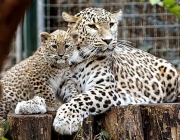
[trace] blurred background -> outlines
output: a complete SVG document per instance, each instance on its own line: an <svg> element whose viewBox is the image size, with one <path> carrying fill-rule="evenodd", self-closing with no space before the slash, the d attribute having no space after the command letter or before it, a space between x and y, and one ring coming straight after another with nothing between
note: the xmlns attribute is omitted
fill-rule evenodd
<svg viewBox="0 0 180 140"><path fill-rule="evenodd" d="M40 39L39 34L43 31L51 32L57 29L67 29L67 23L63 20L61 15L63 11L65 11L70 14L75 14L87 7L98 7L106 9L107 11L114 12L120 9L123 11L123 17L119 25L119 33L118 38L124 40L131 41L134 47L141 49L150 53L154 55L165 59L169 61L180 71L180 19L171 14L167 10L162 7L155 5L156 6L151 6L148 0L144 0L142 3L141 0L34 0L33 3L26 13L23 20L19 26L12 45L12 49L6 62L4 69L5 70L24 59L31 55L37 48L40 44ZM179 4L179 0L176 0L177 4Z"/></svg>

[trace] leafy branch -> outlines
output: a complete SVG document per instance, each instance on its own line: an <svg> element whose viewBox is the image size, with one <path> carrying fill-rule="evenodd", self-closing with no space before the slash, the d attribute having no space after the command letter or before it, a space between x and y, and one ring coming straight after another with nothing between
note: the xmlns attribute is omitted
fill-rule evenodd
<svg viewBox="0 0 180 140"><path fill-rule="evenodd" d="M150 4L152 5L156 5L156 4L167 9L169 12L173 14L179 18L180 18L180 6L176 4L176 1L174 0L161 0L163 1L159 0L149 0Z"/></svg>

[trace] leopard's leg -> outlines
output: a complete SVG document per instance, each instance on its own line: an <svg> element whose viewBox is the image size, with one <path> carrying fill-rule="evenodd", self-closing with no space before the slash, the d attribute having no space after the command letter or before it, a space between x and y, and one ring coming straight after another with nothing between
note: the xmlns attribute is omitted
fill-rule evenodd
<svg viewBox="0 0 180 140"><path fill-rule="evenodd" d="M73 98L74 98L79 94L78 92L76 83L73 81L71 80L73 79L67 79L64 83L62 87L60 87L56 95L56 99L57 97L58 99L63 101L64 102L68 102Z"/></svg>
<svg viewBox="0 0 180 140"><path fill-rule="evenodd" d="M110 107L119 105L124 104L125 104L123 98L116 92L112 90L110 90L104 89L104 86L99 86L99 85L92 88L86 92L82 94L80 94L69 102L62 105L57 111L56 117L55 117L53 125L56 131L61 134L72 134L72 133L77 131L78 129L82 124L83 119L88 117L90 115L94 115L102 113L108 110ZM114 88L112 87L111 87L112 89Z"/></svg>
<svg viewBox="0 0 180 140"><path fill-rule="evenodd" d="M43 97L45 99L47 111L57 111L57 109L64 103L61 101L56 100L55 95L54 93L50 92L48 93L50 94L42 93L39 95L37 96Z"/></svg>

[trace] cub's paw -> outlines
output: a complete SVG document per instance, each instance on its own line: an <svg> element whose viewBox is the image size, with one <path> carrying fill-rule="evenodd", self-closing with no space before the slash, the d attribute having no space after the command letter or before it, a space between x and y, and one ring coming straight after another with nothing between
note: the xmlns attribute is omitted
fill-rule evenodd
<svg viewBox="0 0 180 140"><path fill-rule="evenodd" d="M59 133L59 134L66 135L70 135L75 132L79 130L77 129L82 126L83 117L78 109L73 106L69 103L65 103L67 104L63 104L57 111L56 117L55 118L53 124L55 131Z"/></svg>
<svg viewBox="0 0 180 140"><path fill-rule="evenodd" d="M43 113L47 112L46 110L46 106L44 98L38 97L40 96L36 96L31 100L18 102L18 104L16 106L15 110L15 114L30 114L39 113Z"/></svg>

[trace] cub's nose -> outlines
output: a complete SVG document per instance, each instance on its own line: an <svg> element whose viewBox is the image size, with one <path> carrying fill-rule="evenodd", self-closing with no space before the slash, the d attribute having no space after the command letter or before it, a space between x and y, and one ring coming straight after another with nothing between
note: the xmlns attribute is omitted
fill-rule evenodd
<svg viewBox="0 0 180 140"><path fill-rule="evenodd" d="M113 39L102 39L102 41L103 41L107 44L109 45L112 40Z"/></svg>

